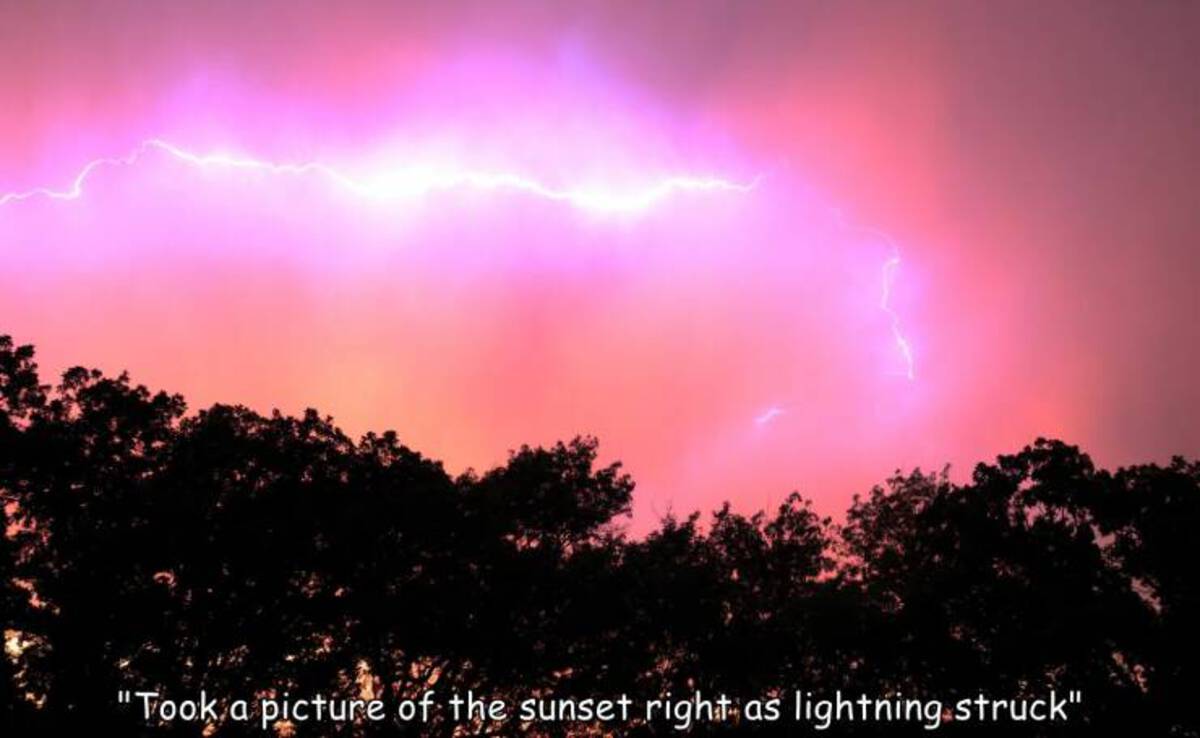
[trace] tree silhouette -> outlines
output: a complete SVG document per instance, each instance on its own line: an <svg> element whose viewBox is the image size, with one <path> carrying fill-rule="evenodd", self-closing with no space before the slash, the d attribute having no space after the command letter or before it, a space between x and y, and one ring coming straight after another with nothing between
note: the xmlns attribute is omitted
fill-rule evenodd
<svg viewBox="0 0 1200 738"><path fill-rule="evenodd" d="M7 532L0 539L0 592L7 655L0 662L0 715L7 734L260 735L257 723L149 723L113 703L118 689L241 697L317 694L398 698L471 689L494 698L687 695L788 696L793 690L956 697L1035 695L1047 688L1083 690L1085 701L1067 726L980 724L945 728L975 735L1198 734L1191 699L1200 652L1194 627L1200 613L1191 543L1200 516L1200 466L1184 460L1104 472L1074 446L1046 440L977 468L967 484L943 474L902 474L855 502L840 525L820 516L797 494L769 513L740 514L727 505L710 516L667 517L643 539L628 539L619 525L630 509L634 486L618 465L600 465L594 438L514 451L500 468L454 477L388 432L352 439L314 410L295 417L220 404L189 415L182 399L84 369L70 369L54 389L41 385L32 349L0 336L0 480ZM471 733L546 735L662 735L670 725L476 721L454 727L443 712L430 724L368 723L289 726L298 735L443 735ZM694 726L695 734L795 735L811 725L739 721ZM920 725L856 724L833 732L858 735L925 734Z"/></svg>
<svg viewBox="0 0 1200 738"><path fill-rule="evenodd" d="M979 691L1014 696L1048 687L1084 690L1091 704L1089 721L1139 732L1147 728L1145 700L1134 664L1144 663L1142 636L1149 624L1147 609L1122 572L1109 564L1091 509L1107 481L1077 449L1058 442L1040 442L1014 456L1001 457L996 465L978 465L970 485L954 486L944 476L915 474L893 479L887 492L878 489L851 509L843 538L853 561L850 566L877 621L869 629L881 638L869 656L882 686L920 690L966 698Z"/></svg>

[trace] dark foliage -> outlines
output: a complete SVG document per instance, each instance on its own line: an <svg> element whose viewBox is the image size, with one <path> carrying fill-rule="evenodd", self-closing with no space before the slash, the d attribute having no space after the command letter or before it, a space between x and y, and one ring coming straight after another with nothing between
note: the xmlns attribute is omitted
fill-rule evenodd
<svg viewBox="0 0 1200 738"><path fill-rule="evenodd" d="M0 336L0 483L7 535L0 536L0 614L7 650L0 662L0 731L7 735L261 734L253 723L149 725L114 704L118 688L246 696L268 693L399 696L472 689L495 697L684 694L787 695L796 689L958 697L986 692L1007 697L1080 688L1086 703L1067 729L944 728L969 735L1198 735L1191 699L1198 681L1200 608L1193 537L1200 521L1200 465L1184 461L1103 472L1075 447L1047 440L979 467L966 485L920 472L898 477L855 502L841 526L820 518L795 494L771 514L742 515L724 507L709 520L668 518L645 539L629 540L617 525L630 508L633 483L616 465L599 466L595 440L518 450L500 469L455 478L387 433L353 440L313 410L298 418L221 405L188 416L182 399L83 369L70 370L54 390L41 385L31 350ZM457 726L462 733L658 735L669 726L506 724ZM454 725L301 727L299 734L453 734ZM794 735L807 726L742 724L693 731ZM895 727L861 726L854 734L897 734Z"/></svg>

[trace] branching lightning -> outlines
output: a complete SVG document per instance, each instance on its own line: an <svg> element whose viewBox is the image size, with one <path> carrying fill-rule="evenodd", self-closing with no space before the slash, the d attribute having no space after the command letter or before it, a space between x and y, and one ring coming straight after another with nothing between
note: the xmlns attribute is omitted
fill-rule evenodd
<svg viewBox="0 0 1200 738"><path fill-rule="evenodd" d="M620 189L594 187L586 188L556 187L536 179L514 173L448 168L416 167L393 169L365 176L356 176L319 161L281 162L218 153L198 154L157 137L143 141L125 156L94 159L83 166L65 189L40 187L0 194L0 206L35 198L74 200L82 196L90 178L100 169L135 165L151 153L160 153L195 167L252 171L281 175L321 177L339 188L364 198L380 200L410 199L450 190L509 191L565 204L580 210L597 213L636 213L645 211L671 196L686 193L721 192L747 192L757 187L758 179L743 183L712 176L669 176L639 187Z"/></svg>
<svg viewBox="0 0 1200 738"><path fill-rule="evenodd" d="M761 177L743 183L713 176L672 175L635 188L576 188L551 185L537 179L515 173L451 168L419 167L397 168L366 175L354 175L320 161L281 162L221 153L198 153L159 138L145 139L125 156L96 158L86 163L65 188L39 187L0 194L0 207L37 198L68 201L82 198L93 175L101 169L133 166L152 154L163 155L197 168L250 171L273 175L321 178L338 188L365 199L380 200L416 199L433 193L460 190L508 192L544 199L591 213L606 214L634 214L644 212L672 196L688 193L732 192L745 193L757 188ZM912 347L902 329L902 320L892 305L892 292L901 260L899 250L892 238L880 231L847 225L839 212L832 210L842 227L860 231L886 242L891 253L883 264L879 309L887 315L893 340L905 366L904 377L915 380L915 365ZM755 425L766 426L786 413L783 407L771 406L755 417Z"/></svg>

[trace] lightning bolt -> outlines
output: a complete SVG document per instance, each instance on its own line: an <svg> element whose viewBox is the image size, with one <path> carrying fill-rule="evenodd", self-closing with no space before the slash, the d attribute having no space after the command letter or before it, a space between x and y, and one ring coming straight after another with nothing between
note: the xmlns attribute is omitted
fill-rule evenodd
<svg viewBox="0 0 1200 738"><path fill-rule="evenodd" d="M785 414L785 409L779 406L771 406L757 416L754 420L755 424L759 426L764 426L770 423L780 416Z"/></svg>
<svg viewBox="0 0 1200 738"><path fill-rule="evenodd" d="M124 156L96 158L84 164L65 188L40 187L0 194L0 207L37 198L65 201L77 200L85 194L87 182L101 169L134 166L151 154L160 154L198 168L249 171L274 175L322 178L334 186L366 199L381 200L412 199L439 192L463 189L486 191L507 191L545 199L592 213L640 213L675 195L689 193L727 192L746 193L756 188L762 179L761 175L745 183L712 176L672 175L639 187L621 189L556 187L533 178L513 173L448 168L414 167L392 169L368 176L356 176L319 161L281 162L221 153L197 153L160 138L145 139ZM884 232L847 224L838 209L829 208L843 228L864 232L887 243L892 253L883 265L879 307L888 317L893 340L905 364L905 378L915 380L915 362L911 344L903 333L901 317L891 306L892 290L901 261L899 250L893 239ZM785 412L776 405L755 418L758 425L766 425Z"/></svg>
<svg viewBox="0 0 1200 738"><path fill-rule="evenodd" d="M424 167L399 168L364 177L355 176L321 162L281 162L216 153L197 153L158 138L145 139L125 156L98 158L85 164L64 189L41 187L0 194L0 206L36 198L56 200L76 200L83 196L89 179L100 169L133 166L151 153L159 153L196 167L261 172L274 175L309 176L322 178L339 188L363 198L381 200L416 198L437 192L464 189L487 191L510 191L565 204L583 211L599 213L639 213L676 194L714 192L748 192L757 186L759 178L746 182L737 182L713 176L669 176L640 187L619 189L556 187L535 179L513 173Z"/></svg>
<svg viewBox="0 0 1200 738"><path fill-rule="evenodd" d="M884 242L891 253L882 265L880 297L878 303L879 309L887 315L894 344L904 363L905 368L903 375L908 381L914 381L916 377L914 352L911 343L904 332L901 317L891 304L892 294L897 273L901 264L900 250L895 240L885 232L875 229L849 224L840 209L826 206L839 226L849 231L857 231ZM754 417L754 424L760 427L768 425L787 412L784 406L771 405Z"/></svg>
<svg viewBox="0 0 1200 738"><path fill-rule="evenodd" d="M837 220L846 230L856 231L881 241L887 246L890 254L882 265L880 297L878 302L879 308L888 317L890 330L897 350L904 362L905 368L903 375L911 382L916 379L914 354L911 343L904 333L901 317L891 304L894 285L901 262L899 246L890 235L877 229L849 224L840 210L832 209Z"/></svg>
<svg viewBox="0 0 1200 738"><path fill-rule="evenodd" d="M890 328L897 348L905 362L906 370L905 375L907 379L911 381L915 379L915 362L911 344L903 332L900 316L891 306L891 294L896 275L901 263L901 258L898 250L893 244L893 251L882 267L882 285L879 307L890 317Z"/></svg>

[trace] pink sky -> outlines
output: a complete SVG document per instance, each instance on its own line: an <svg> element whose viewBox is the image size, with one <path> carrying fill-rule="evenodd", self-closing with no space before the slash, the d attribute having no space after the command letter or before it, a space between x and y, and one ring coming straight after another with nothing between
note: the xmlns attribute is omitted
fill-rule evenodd
<svg viewBox="0 0 1200 738"><path fill-rule="evenodd" d="M1192 377L1199 348L1200 78L1194 72L1200 15L1196 4L1042 3L562 3L434 6L206 3L0 4L0 192L65 188L89 159L124 155L155 135L201 154L225 153L279 162L317 161L364 179L400 169L509 172L558 190L628 193L680 174L758 183L749 191L676 192L635 213L598 212L528 193L460 188L413 198L365 199L322 178L194 166L153 150L131 165L97 170L74 201L33 198L0 206L0 331L37 345L47 371L82 362L185 394L194 408L220 400L294 412L312 404L353 432L394 427L410 445L458 469L498 464L511 447L591 433L637 477L640 514L713 507L725 498L751 509L799 488L832 514L897 467L967 465L1048 434L1081 444L1108 465L1200 451L1200 391ZM864 228L887 232L902 254L890 303L915 354L912 381L879 301L888 243Z"/></svg>

